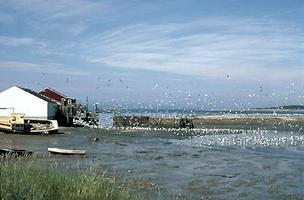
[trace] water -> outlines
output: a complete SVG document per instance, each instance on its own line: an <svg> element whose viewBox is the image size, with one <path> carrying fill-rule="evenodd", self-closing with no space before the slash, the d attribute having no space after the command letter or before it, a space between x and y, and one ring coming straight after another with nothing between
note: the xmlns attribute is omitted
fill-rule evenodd
<svg viewBox="0 0 304 200"><path fill-rule="evenodd" d="M304 199L304 136L302 132L271 131L213 130L187 130L181 131L173 130L169 132L164 130L132 129L117 130L74 128L64 128L62 134L43 136L12 135L0 134L0 147L22 148L31 149L39 155L47 155L47 147L84 148L88 152L86 156L66 156L54 155L38 158L43 160L47 163L65 163L83 168L93 166L102 168L113 174L118 174L125 180L136 179L148 180L150 186L156 188L155 193L150 197L160 199L172 199L176 197L186 197L190 199ZM99 142L93 142L94 137L100 138Z"/></svg>
<svg viewBox="0 0 304 200"><path fill-rule="evenodd" d="M113 125L113 118L114 114L112 113L99 113L98 120L99 118L99 126L102 128L111 128Z"/></svg>
<svg viewBox="0 0 304 200"><path fill-rule="evenodd" d="M200 110L194 109L192 110L186 109L136 109L128 109L124 110L121 110L113 111L113 113L121 115L142 116L159 116L161 115L166 116L170 116L177 115L175 116L188 115L227 115L234 114L255 115L304 115L304 109L298 109L300 110L294 109L255 109L233 110Z"/></svg>

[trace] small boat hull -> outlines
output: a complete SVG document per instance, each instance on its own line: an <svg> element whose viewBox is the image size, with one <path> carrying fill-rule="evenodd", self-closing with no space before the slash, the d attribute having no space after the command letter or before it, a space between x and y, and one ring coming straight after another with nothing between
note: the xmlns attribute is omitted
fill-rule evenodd
<svg viewBox="0 0 304 200"><path fill-rule="evenodd" d="M4 148L0 148L0 155L3 156L11 156L15 157L24 156L30 156L34 153L32 151L17 149Z"/></svg>
<svg viewBox="0 0 304 200"><path fill-rule="evenodd" d="M25 119L26 123L28 126L26 132L32 134L49 134L58 133L58 124L57 120L45 120L29 119Z"/></svg>
<svg viewBox="0 0 304 200"><path fill-rule="evenodd" d="M48 152L55 154L71 155L85 155L86 153L86 151L84 150L69 149L53 148L48 148Z"/></svg>

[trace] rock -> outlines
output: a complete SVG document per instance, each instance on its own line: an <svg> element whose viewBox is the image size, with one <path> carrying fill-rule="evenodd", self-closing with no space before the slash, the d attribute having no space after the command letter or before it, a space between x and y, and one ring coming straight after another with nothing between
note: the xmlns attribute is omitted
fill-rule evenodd
<svg viewBox="0 0 304 200"><path fill-rule="evenodd" d="M95 142L99 141L99 138L95 137L93 139L94 143Z"/></svg>
<svg viewBox="0 0 304 200"><path fill-rule="evenodd" d="M164 158L163 156L158 156L153 159L155 160L160 160Z"/></svg>
<svg viewBox="0 0 304 200"><path fill-rule="evenodd" d="M127 144L119 142L115 142L116 145L123 146L129 146Z"/></svg>

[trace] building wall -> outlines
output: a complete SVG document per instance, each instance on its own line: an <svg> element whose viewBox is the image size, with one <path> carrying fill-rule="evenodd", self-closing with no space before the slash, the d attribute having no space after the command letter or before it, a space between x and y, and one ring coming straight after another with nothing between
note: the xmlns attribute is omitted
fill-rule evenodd
<svg viewBox="0 0 304 200"><path fill-rule="evenodd" d="M57 115L58 105L57 104L49 103L48 104L48 119L55 119L56 113Z"/></svg>
<svg viewBox="0 0 304 200"><path fill-rule="evenodd" d="M25 118L46 119L52 119L55 117L56 111L55 104L50 103L23 90L15 86L14 86L0 93L0 108L14 108L14 113L23 113L25 114ZM13 111L12 109L0 109L0 116L8 115L12 113Z"/></svg>

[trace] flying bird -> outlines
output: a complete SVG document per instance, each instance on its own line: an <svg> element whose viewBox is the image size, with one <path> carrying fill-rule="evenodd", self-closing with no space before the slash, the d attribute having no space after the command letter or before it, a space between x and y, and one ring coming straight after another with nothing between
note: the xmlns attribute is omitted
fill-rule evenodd
<svg viewBox="0 0 304 200"><path fill-rule="evenodd" d="M155 84L153 88L152 89L154 90L158 88L158 84Z"/></svg>

